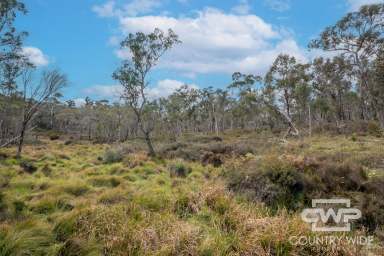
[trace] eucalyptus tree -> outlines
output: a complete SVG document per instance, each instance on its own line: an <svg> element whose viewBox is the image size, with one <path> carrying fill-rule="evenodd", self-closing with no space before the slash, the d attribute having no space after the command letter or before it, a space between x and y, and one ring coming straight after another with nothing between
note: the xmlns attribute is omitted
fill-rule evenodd
<svg viewBox="0 0 384 256"><path fill-rule="evenodd" d="M261 76L256 76L249 74L246 75L239 72L235 72L232 76L232 83L228 87L229 90L236 90L238 94L234 96L236 97L236 101L231 112L237 120L240 125L240 128L245 128L246 124L246 120L252 119L255 115L257 107L257 102L256 98L257 96L257 92L254 84L261 82L262 80Z"/></svg>
<svg viewBox="0 0 384 256"><path fill-rule="evenodd" d="M344 57L351 62L355 70L356 77L359 83L358 91L360 95L361 101L360 105L362 118L366 120L368 113L370 107L373 112L373 116L376 117L378 111L372 101L375 95L369 94L369 79L370 67L369 63L376 57L379 51L380 47L384 42L384 4L363 5L359 11L349 13L334 25L328 27L321 33L319 38L312 41L309 45L310 48L318 48L327 51L335 51L339 53Z"/></svg>
<svg viewBox="0 0 384 256"><path fill-rule="evenodd" d="M334 119L337 123L346 119L345 111L346 97L347 93L352 89L352 67L349 61L340 56L337 56L332 59L316 58L312 64L312 86L317 96L324 99L324 103L328 105L330 113L334 116Z"/></svg>
<svg viewBox="0 0 384 256"><path fill-rule="evenodd" d="M26 57L22 53L22 48L23 40L27 34L26 32L22 32L18 33L15 28L14 25L15 20L18 13L25 14L27 11L25 6L22 2L15 0L2 0L0 3L0 86L4 94L5 93L16 92L16 78L19 76L23 66L28 64Z"/></svg>
<svg viewBox="0 0 384 256"><path fill-rule="evenodd" d="M268 72L265 77L265 84L275 91L281 96L277 99L284 105L285 112L289 118L291 118L294 110L295 102L295 94L297 86L302 85L308 81L309 77L307 73L308 65L298 63L295 57L284 54L280 54L276 59Z"/></svg>
<svg viewBox="0 0 384 256"><path fill-rule="evenodd" d="M17 79L20 75L22 70L26 67L31 66L26 57L22 54L22 48L23 40L27 34L26 32L17 32L14 26L17 13L25 14L26 10L25 6L22 2L14 0L2 0L0 3L0 94L1 98L0 103L0 143L4 143L8 138L14 135L16 120L14 120L18 114L17 107L17 103L20 99L20 95L17 89Z"/></svg>
<svg viewBox="0 0 384 256"><path fill-rule="evenodd" d="M123 87L124 90L121 96L132 109L136 116L137 122L140 129L143 134L148 147L149 155L155 156L155 151L152 144L151 138L151 134L154 128L153 118L147 110L152 108L146 92L149 86L148 77L151 70L155 67L162 55L170 49L176 44L181 43L177 35L170 29L166 35L163 31L156 29L151 34L145 34L139 31L135 34L129 34L127 38L121 42L121 49L129 51L131 57L127 60L123 61L122 66L117 69L113 74L113 78L119 81Z"/></svg>

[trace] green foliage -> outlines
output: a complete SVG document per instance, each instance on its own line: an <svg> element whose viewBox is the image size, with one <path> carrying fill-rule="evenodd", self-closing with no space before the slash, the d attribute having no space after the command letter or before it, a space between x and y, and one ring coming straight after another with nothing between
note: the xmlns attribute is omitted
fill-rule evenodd
<svg viewBox="0 0 384 256"><path fill-rule="evenodd" d="M177 162L173 163L168 167L170 174L171 177L180 177L184 178L192 171L190 167L189 167L185 164L181 162Z"/></svg>
<svg viewBox="0 0 384 256"><path fill-rule="evenodd" d="M377 122L371 121L370 121L367 126L367 130L369 134L377 137L381 137L383 134L383 132L380 126Z"/></svg>
<svg viewBox="0 0 384 256"><path fill-rule="evenodd" d="M53 240L50 235L50 231L48 227L42 223L36 222L34 221L20 222L16 227L2 226L0 228L0 255L4 256L23 255L46 255Z"/></svg>
<svg viewBox="0 0 384 256"><path fill-rule="evenodd" d="M22 160L20 163L20 167L26 172L30 174L31 174L37 171L37 167L30 161L26 160Z"/></svg>
<svg viewBox="0 0 384 256"><path fill-rule="evenodd" d="M121 162L124 156L123 155L121 151L119 150L107 149L109 150L106 150L102 158L104 164L110 164L118 162Z"/></svg>
<svg viewBox="0 0 384 256"><path fill-rule="evenodd" d="M361 166L345 163L335 163L325 160L320 161L315 159L309 159L303 162L290 163L275 157L264 159L264 162L258 164L252 161L246 163L239 169L230 171L228 175L228 185L230 189L244 193L252 200L263 202L273 209L276 210L283 207L289 210L298 210L309 204L311 199L321 197L330 198L348 193L360 192L367 180L367 176Z"/></svg>
<svg viewBox="0 0 384 256"><path fill-rule="evenodd" d="M112 176L113 177L107 176L101 176L93 178L92 178L89 180L92 185L98 187L116 187L120 185L121 181L117 178Z"/></svg>

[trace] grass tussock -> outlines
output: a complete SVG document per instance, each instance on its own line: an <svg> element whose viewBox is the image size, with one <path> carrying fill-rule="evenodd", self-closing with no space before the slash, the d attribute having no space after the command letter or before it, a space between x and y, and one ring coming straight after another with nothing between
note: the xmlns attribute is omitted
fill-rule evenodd
<svg viewBox="0 0 384 256"><path fill-rule="evenodd" d="M0 255L194 255L364 255L362 249L345 244L336 247L311 245L297 246L290 243L289 237L303 235L313 236L308 225L300 220L300 210L309 204L312 198L342 196L352 199L352 204L363 210L363 218L354 224L356 232L372 234L379 242L383 228L384 210L382 163L384 155L380 149L381 138L374 136L361 136L357 134L355 142L348 136L332 138L317 137L302 139L291 139L281 142L272 137L264 136L262 140L254 134L235 133L219 137L210 136L186 137L175 143L159 145L159 158L150 158L142 151L143 147L135 144L131 145L110 146L77 142L66 145L60 140L48 140L35 147L25 146L25 158L37 168L34 172L26 172L20 165L23 159L12 159L13 149L4 149L4 157L0 159ZM375 241L375 246L380 247L380 243Z"/></svg>

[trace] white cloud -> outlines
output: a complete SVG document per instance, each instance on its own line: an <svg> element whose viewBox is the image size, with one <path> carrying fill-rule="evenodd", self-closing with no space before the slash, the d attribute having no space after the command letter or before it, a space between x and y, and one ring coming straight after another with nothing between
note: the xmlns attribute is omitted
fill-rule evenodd
<svg viewBox="0 0 384 256"><path fill-rule="evenodd" d="M374 4L383 3L383 0L346 0L348 5L349 5L350 9L350 11L355 11L359 10L360 7L364 5Z"/></svg>
<svg viewBox="0 0 384 256"><path fill-rule="evenodd" d="M75 102L75 106L77 107L81 107L85 105L86 102L84 98L77 98L73 100Z"/></svg>
<svg viewBox="0 0 384 256"><path fill-rule="evenodd" d="M27 47L23 47L22 50L22 54L28 58L31 63L38 67L43 66L45 66L49 64L49 61L47 56L43 54L43 52L38 48L29 46Z"/></svg>
<svg viewBox="0 0 384 256"><path fill-rule="evenodd" d="M83 90L83 93L87 95L88 96L92 96L101 97L106 99L115 98L119 98L119 97L123 91L122 87L119 85L95 85L91 87L89 87Z"/></svg>
<svg viewBox="0 0 384 256"><path fill-rule="evenodd" d="M146 90L146 94L148 98L152 100L160 98L167 97L187 83L181 81L169 79L164 80L160 80L154 87L150 87ZM120 85L94 85L83 90L83 93L87 96L105 99L109 99L115 101L119 100L124 91L123 87ZM189 87L192 88L198 88L198 86L194 84L190 84Z"/></svg>
<svg viewBox="0 0 384 256"><path fill-rule="evenodd" d="M109 1L102 5L96 5L92 7L92 9L98 16L103 17L112 17L116 14L115 11L115 2L113 1Z"/></svg>
<svg viewBox="0 0 384 256"><path fill-rule="evenodd" d="M226 73L230 74L236 71L247 72L252 72L258 74L265 72L276 56L280 53L288 53L302 59L306 58L304 52L297 44L294 39L283 30L279 30L275 28L256 15L242 15L228 14L216 9L208 8L197 13L197 16L191 17L146 16L136 17L120 17L120 28L123 34L125 35L139 31L150 33L157 27L163 30L172 29L179 35L182 45L176 47L169 52L164 58L159 66L178 70L185 74L218 73ZM116 55L121 58L125 58L129 57L128 52L119 50Z"/></svg>
<svg viewBox="0 0 384 256"><path fill-rule="evenodd" d="M158 0L133 0L128 3L121 6L117 7L116 2L111 0L102 5L96 5L91 8L97 15L101 17L126 16L135 16L141 14L149 13L160 6L161 6L162 2Z"/></svg>
<svg viewBox="0 0 384 256"><path fill-rule="evenodd" d="M291 7L291 1L289 0L265 0L265 4L270 8L275 11L281 12L288 11Z"/></svg>
<svg viewBox="0 0 384 256"><path fill-rule="evenodd" d="M149 13L150 12L161 5L161 1L157 0L134 0L124 6L123 9L124 13L127 15L131 16L135 16L139 14Z"/></svg>
<svg viewBox="0 0 384 256"><path fill-rule="evenodd" d="M244 15L249 13L251 9L251 5L250 7L248 0L240 0L238 5L232 8L232 12L233 12L240 15Z"/></svg>
<svg viewBox="0 0 384 256"><path fill-rule="evenodd" d="M186 83L176 80L166 79L158 82L157 86L156 86L152 88L148 88L147 93L148 97L152 99L165 98L167 97L186 84ZM198 86L194 84L190 84L192 85L188 85L188 87L193 88L198 88Z"/></svg>

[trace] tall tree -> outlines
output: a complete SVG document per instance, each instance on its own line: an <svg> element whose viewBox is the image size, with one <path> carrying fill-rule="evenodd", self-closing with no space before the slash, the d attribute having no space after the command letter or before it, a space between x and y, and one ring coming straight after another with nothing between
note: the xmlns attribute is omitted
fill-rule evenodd
<svg viewBox="0 0 384 256"><path fill-rule="evenodd" d="M360 105L362 118L366 119L369 111L368 107L372 107L374 118L377 114L377 110L373 101L374 95L369 95L369 62L376 57L380 49L380 45L384 43L384 4L363 5L359 11L349 13L334 25L326 28L321 34L319 38L312 41L309 45L310 48L319 48L326 51L336 51L340 53L351 62L355 69L357 79L360 85L358 89L361 99Z"/></svg>
<svg viewBox="0 0 384 256"><path fill-rule="evenodd" d="M290 127L294 129L289 129L288 134L293 130L297 135L298 131L293 124L292 119L295 108L298 102L297 96L301 97L300 98L304 96L308 97L308 93L306 84L310 78L307 72L309 66L305 64L298 63L295 58L295 57L284 54L280 54L276 59L272 65L265 77L266 86L270 88L270 92L274 92L278 95L277 99L283 104L284 108L284 113L280 111L280 114L285 114L288 121L289 119Z"/></svg>
<svg viewBox="0 0 384 256"><path fill-rule="evenodd" d="M155 156L155 151L152 144L151 138L151 134L154 128L153 124L151 123L152 119L147 111L148 111L150 103L146 91L149 85L148 80L148 75L153 68L158 62L162 55L176 44L180 43L177 35L172 30L168 30L168 35L156 28L153 33L147 34L138 31L136 34L130 34L121 44L121 48L129 51L131 55L130 59L123 62L122 66L115 71L113 75L114 79L120 82L124 89L122 96L135 113L138 125L143 134L149 150L149 155Z"/></svg>
<svg viewBox="0 0 384 256"><path fill-rule="evenodd" d="M312 85L315 91L316 95L325 100L328 106L330 111L334 116L335 122L341 121L346 119L345 112L345 100L346 94L352 89L352 67L349 61L340 56L337 56L332 59L317 58L313 61L312 68Z"/></svg>
<svg viewBox="0 0 384 256"><path fill-rule="evenodd" d="M18 13L26 14L26 10L25 6L22 2L15 0L2 0L0 4L0 86L4 94L8 94L16 90L16 78L20 73L23 66L28 64L27 60L22 53L22 46L23 40L27 33L25 32L18 33L14 26L14 22Z"/></svg>

